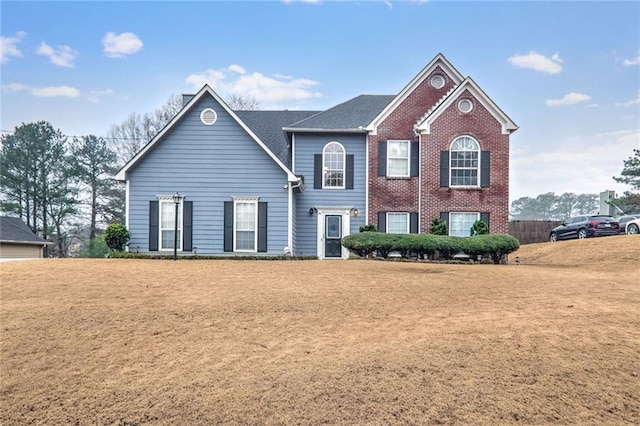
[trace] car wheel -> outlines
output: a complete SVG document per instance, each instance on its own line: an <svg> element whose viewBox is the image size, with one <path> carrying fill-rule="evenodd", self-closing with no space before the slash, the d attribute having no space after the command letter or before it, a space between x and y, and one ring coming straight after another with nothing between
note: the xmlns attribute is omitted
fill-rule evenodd
<svg viewBox="0 0 640 426"><path fill-rule="evenodd" d="M578 233L578 237L579 239L583 239L587 238L587 233L586 229L580 229Z"/></svg>
<svg viewBox="0 0 640 426"><path fill-rule="evenodd" d="M638 225L634 224L630 224L628 227L627 232L627 234L632 234L634 235L639 234L639 229Z"/></svg>
<svg viewBox="0 0 640 426"><path fill-rule="evenodd" d="M552 242L556 242L558 239L558 237L556 233L554 232L553 231L550 235L549 241L550 240Z"/></svg>

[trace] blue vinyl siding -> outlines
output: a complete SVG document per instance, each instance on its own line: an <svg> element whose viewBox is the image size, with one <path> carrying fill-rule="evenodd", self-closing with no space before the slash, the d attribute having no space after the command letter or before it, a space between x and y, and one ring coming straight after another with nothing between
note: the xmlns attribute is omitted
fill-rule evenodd
<svg viewBox="0 0 640 426"><path fill-rule="evenodd" d="M296 220L296 232L295 255L317 255L317 214L309 215L309 209L316 206L329 207L349 207L359 209L359 216L351 216L350 223L350 233L356 233L365 220L366 198L366 139L364 134L295 134L295 174L305 176L304 192L298 195L295 208L297 213ZM347 155L354 154L354 189L314 189L314 154L321 154L325 145L333 141L338 142L344 146Z"/></svg>
<svg viewBox="0 0 640 426"><path fill-rule="evenodd" d="M224 201L231 201L233 196L258 196L260 202L268 202L267 231L268 253L281 255L287 243L288 192L282 188L287 182L287 175L275 162L224 109L210 95L205 95L127 174L130 184L129 210L130 214L129 223L131 235L130 250L148 251L148 230L149 201L156 200L158 195L172 195L177 191L193 203L193 244L199 254L223 254ZM218 114L217 122L210 127L200 122L200 112L205 108L213 108Z"/></svg>

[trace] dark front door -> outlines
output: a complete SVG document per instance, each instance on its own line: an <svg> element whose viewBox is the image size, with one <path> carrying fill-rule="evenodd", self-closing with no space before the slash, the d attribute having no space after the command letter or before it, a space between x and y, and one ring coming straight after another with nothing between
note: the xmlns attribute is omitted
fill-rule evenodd
<svg viewBox="0 0 640 426"><path fill-rule="evenodd" d="M325 215L325 257L341 257L342 253L341 243L342 233L342 217L339 215Z"/></svg>

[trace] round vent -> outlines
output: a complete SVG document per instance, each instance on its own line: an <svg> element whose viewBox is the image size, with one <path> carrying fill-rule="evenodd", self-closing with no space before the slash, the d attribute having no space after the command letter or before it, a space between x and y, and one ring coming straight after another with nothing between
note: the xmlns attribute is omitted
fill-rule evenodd
<svg viewBox="0 0 640 426"><path fill-rule="evenodd" d="M434 88L439 89L445 86L445 79L443 76L439 75L436 75L431 78L431 84Z"/></svg>
<svg viewBox="0 0 640 426"><path fill-rule="evenodd" d="M213 125L217 120L217 114L214 110L210 108L206 108L201 112L200 117L202 123L206 125Z"/></svg>
<svg viewBox="0 0 640 426"><path fill-rule="evenodd" d="M470 112L473 108L473 104L471 100L467 99L463 99L458 102L458 108L462 113L466 113Z"/></svg>

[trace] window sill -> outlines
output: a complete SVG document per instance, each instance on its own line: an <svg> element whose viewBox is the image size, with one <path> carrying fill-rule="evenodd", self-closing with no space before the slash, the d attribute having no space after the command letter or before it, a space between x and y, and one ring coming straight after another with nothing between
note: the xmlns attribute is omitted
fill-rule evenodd
<svg viewBox="0 0 640 426"><path fill-rule="evenodd" d="M409 180L413 178L410 176L386 176L386 179L389 180Z"/></svg>

